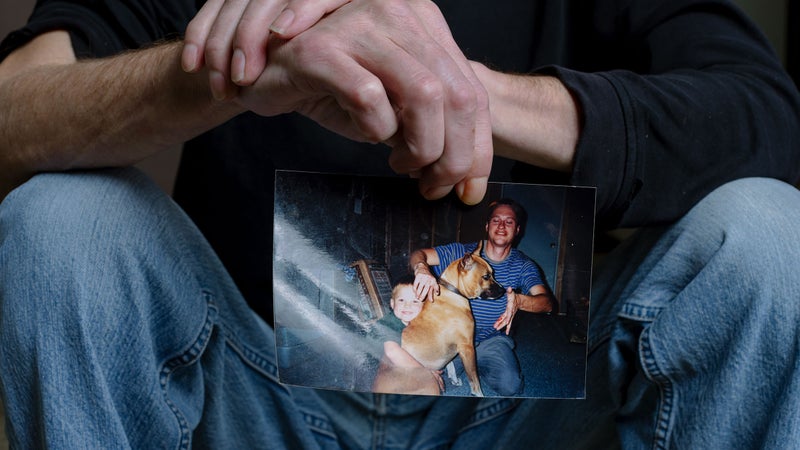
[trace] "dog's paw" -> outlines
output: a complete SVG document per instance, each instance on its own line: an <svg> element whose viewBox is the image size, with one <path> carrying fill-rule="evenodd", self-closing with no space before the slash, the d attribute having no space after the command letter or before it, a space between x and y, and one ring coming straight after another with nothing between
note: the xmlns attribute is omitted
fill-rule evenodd
<svg viewBox="0 0 800 450"><path fill-rule="evenodd" d="M453 386L462 386L462 381L458 376L453 362L452 361L447 364L445 369L448 378Z"/></svg>

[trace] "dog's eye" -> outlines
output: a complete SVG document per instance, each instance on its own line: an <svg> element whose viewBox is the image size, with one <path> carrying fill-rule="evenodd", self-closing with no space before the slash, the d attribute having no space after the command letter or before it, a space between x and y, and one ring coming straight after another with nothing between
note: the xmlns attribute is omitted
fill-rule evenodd
<svg viewBox="0 0 800 450"><path fill-rule="evenodd" d="M491 276L490 274L485 274L483 277L484 280L490 280Z"/></svg>

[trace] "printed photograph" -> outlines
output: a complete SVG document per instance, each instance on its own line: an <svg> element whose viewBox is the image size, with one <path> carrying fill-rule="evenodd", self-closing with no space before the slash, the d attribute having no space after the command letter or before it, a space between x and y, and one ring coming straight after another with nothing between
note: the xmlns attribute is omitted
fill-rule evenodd
<svg viewBox="0 0 800 450"><path fill-rule="evenodd" d="M429 395L546 398L584 398L594 229L595 193L594 188L502 183L491 183L482 203L467 207L453 195L431 202L419 195L417 181L401 177L371 177L283 171L276 173L274 226L273 287L279 378L282 383L316 388L368 392Z"/></svg>

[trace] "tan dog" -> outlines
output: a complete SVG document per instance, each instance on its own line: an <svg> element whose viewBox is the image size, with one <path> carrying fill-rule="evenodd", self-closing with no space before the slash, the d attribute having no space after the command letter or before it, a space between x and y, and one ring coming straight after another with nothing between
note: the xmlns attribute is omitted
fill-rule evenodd
<svg viewBox="0 0 800 450"><path fill-rule="evenodd" d="M471 298L492 299L501 297L505 290L494 278L491 266L479 256L482 246L482 242L473 252L450 264L441 275L439 293L432 302L424 302L422 310L402 332L402 347L429 370L440 370L458 355L461 359L470 385L471 395L483 396L478 377L474 345L474 321L469 302ZM400 383L393 386L379 386L378 390L383 392L432 394L428 392L417 392L410 379L408 383Z"/></svg>

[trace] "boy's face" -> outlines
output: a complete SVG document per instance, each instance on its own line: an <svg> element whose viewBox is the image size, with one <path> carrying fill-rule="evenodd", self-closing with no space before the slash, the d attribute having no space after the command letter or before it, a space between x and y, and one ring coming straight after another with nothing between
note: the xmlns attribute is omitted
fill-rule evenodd
<svg viewBox="0 0 800 450"><path fill-rule="evenodd" d="M394 314L402 321L406 324L418 315L422 308L422 301L415 296L413 286L409 285L406 286L402 286L396 290L396 294L391 300L391 304Z"/></svg>

